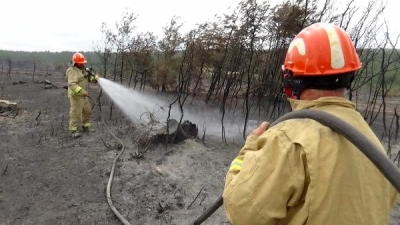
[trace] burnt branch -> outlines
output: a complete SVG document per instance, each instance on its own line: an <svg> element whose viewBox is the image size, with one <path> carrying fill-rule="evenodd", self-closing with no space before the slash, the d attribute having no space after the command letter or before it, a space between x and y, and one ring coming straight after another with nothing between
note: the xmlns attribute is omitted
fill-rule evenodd
<svg viewBox="0 0 400 225"><path fill-rule="evenodd" d="M205 187L203 186L198 193L192 202L188 205L187 209L189 209L194 203L200 195L202 191Z"/></svg>

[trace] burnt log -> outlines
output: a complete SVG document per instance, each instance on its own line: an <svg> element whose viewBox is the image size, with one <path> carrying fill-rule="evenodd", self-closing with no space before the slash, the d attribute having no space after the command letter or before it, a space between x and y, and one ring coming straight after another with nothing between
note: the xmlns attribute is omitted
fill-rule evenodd
<svg viewBox="0 0 400 225"><path fill-rule="evenodd" d="M44 89L58 89L58 87L52 84L50 85L46 85L45 84Z"/></svg>
<svg viewBox="0 0 400 225"><path fill-rule="evenodd" d="M16 85L26 84L28 82L22 81L15 81L11 84Z"/></svg>
<svg viewBox="0 0 400 225"><path fill-rule="evenodd" d="M52 82L46 79L45 80L44 78L43 83L47 85L52 85Z"/></svg>
<svg viewBox="0 0 400 225"><path fill-rule="evenodd" d="M189 121L185 121L181 124L179 124L179 122L174 119L169 119L166 126L159 129L156 133L151 139L153 144L164 143L173 143L175 144L187 139L192 139L197 138L198 133L198 129L197 125L192 123Z"/></svg>
<svg viewBox="0 0 400 225"><path fill-rule="evenodd" d="M8 112L12 112L17 110L17 103L12 102L5 100L0 100L0 114L2 114Z"/></svg>

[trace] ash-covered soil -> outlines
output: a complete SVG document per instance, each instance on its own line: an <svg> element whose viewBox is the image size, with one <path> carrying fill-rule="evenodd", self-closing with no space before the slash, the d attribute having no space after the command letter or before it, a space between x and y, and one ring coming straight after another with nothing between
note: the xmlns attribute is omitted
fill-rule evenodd
<svg viewBox="0 0 400 225"><path fill-rule="evenodd" d="M67 129L69 107L66 90L62 88L66 82L60 73L49 76L37 76L35 82L31 80L31 75L21 74L13 74L10 80L3 75L4 86L0 99L18 102L19 111L0 117L0 225L39 224L43 225L66 224L121 224L109 208L106 197L106 188L113 161L120 152L117 142L108 132L104 124L99 119L99 109L93 108L93 131L75 140L70 139ZM132 224L174 224L178 225L190 224L222 194L224 177L231 161L239 151L243 140L237 140L233 143L226 144L218 137L207 136L204 143L200 140L187 140L178 144L166 146L162 144L152 146L137 159L132 138L137 128L124 119L119 110L114 110L113 116L109 120L107 109L101 112L111 130L125 142L126 150L117 162L111 194L115 206L124 217ZM221 208L203 224L228 224L222 208ZM391 225L400 224L400 209L396 208L392 215ZM49 79L57 88L45 89L42 79ZM90 93L95 97L100 90L95 85ZM21 83L12 84L16 81L25 81ZM108 107L106 100L103 109Z"/></svg>

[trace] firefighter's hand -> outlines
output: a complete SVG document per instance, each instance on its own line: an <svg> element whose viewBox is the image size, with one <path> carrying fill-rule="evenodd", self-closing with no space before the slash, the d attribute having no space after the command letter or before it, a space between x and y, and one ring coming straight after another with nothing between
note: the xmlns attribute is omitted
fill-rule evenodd
<svg viewBox="0 0 400 225"><path fill-rule="evenodd" d="M88 97L89 95L87 91L82 90L82 96L84 97Z"/></svg>
<svg viewBox="0 0 400 225"><path fill-rule="evenodd" d="M89 80L90 83L98 83L99 75L95 74L97 75L90 75L88 80Z"/></svg>
<svg viewBox="0 0 400 225"><path fill-rule="evenodd" d="M265 132L268 128L270 124L267 122L266 121L262 122L255 130L253 130L251 134L259 136Z"/></svg>

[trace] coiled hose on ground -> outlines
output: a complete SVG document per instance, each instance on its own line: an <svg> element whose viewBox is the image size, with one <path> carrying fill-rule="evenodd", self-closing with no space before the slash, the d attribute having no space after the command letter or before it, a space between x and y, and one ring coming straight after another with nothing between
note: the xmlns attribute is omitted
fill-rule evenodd
<svg viewBox="0 0 400 225"><path fill-rule="evenodd" d="M353 144L372 162L397 190L400 194L400 171L380 149L360 132L357 129L341 119L331 114L322 111L310 109L305 109L303 110L293 111L279 118L270 125L270 127L288 119L301 118L307 118L315 120L324 125L330 128L343 136ZM222 194L213 205L210 206L199 218L194 221L193 225L199 225L214 213L223 203Z"/></svg>

